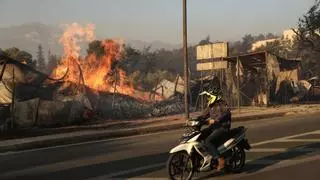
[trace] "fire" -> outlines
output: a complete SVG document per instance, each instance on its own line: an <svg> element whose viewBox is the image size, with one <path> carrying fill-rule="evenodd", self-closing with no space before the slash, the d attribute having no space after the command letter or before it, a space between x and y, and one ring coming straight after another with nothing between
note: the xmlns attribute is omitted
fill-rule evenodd
<svg viewBox="0 0 320 180"><path fill-rule="evenodd" d="M125 71L115 65L120 60L123 53L123 44L121 41L111 40L111 39L102 41L101 45L104 49L104 55L101 57L97 57L96 54L89 54L84 58L80 58L80 49L79 42L91 42L95 39L95 35L94 31L95 27L91 24L86 27L83 27L74 22L72 25L67 26L59 41L63 45L64 51L64 55L58 67L53 71L52 76L55 78L60 78L66 74L64 81L80 84L81 83L92 89L105 92L118 93L135 97L140 99L147 100L149 99L149 93L147 93L136 90L132 84L126 81L127 76Z"/></svg>

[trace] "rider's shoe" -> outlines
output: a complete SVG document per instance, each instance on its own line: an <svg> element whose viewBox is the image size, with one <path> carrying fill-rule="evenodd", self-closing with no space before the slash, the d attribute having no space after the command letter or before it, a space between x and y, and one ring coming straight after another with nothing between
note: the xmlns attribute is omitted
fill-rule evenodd
<svg viewBox="0 0 320 180"><path fill-rule="evenodd" d="M217 170L219 171L223 170L225 165L225 161L223 157L219 157L221 158L218 158L218 165Z"/></svg>
<svg viewBox="0 0 320 180"><path fill-rule="evenodd" d="M205 171L210 167L212 158L214 158L210 155L208 155L204 157L204 161L200 169L200 171Z"/></svg>

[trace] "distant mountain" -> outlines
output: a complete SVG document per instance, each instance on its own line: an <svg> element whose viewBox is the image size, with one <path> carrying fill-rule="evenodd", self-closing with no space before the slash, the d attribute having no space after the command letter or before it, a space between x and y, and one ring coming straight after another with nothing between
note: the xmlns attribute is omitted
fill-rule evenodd
<svg viewBox="0 0 320 180"><path fill-rule="evenodd" d="M24 50L30 53L36 58L37 47L40 43L42 45L45 53L45 57L47 57L47 53L49 49L52 53L61 55L63 52L63 47L57 42L63 30L55 26L52 26L39 23L27 23L29 24L18 25L20 26L4 27L0 28L0 48L4 50L4 49L12 47L16 47L22 50ZM175 45L159 41L155 41L150 43L138 40L125 40L125 43L130 45L134 48L141 50L146 47L151 46L151 50L162 49L166 49L170 50L182 47L179 45ZM82 48L82 53L85 53L86 47Z"/></svg>
<svg viewBox="0 0 320 180"><path fill-rule="evenodd" d="M61 33L61 31L59 28L38 23L30 23L28 24L24 24L19 26L15 26L3 28L0 28L0 48L4 49L12 47L16 47L22 50L24 50L30 53L35 57L38 45L41 44L45 51L45 56L46 56L48 49L55 53L62 53L62 47L58 43L58 39Z"/></svg>

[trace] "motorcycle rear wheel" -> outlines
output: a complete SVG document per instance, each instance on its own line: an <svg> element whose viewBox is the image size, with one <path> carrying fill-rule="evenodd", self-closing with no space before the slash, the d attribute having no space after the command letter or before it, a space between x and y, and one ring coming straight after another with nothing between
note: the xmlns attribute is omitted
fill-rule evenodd
<svg viewBox="0 0 320 180"><path fill-rule="evenodd" d="M169 175L169 179L174 180L179 180L177 179L184 180L191 180L193 176L194 172L194 167L192 159L187 152L183 151L179 151L181 152L177 152L170 155L168 160L167 163L167 170Z"/></svg>
<svg viewBox="0 0 320 180"><path fill-rule="evenodd" d="M236 173L240 173L243 169L245 165L246 157L246 156L245 152L243 148L238 146L236 146L231 150L232 152L232 156L225 168L227 172Z"/></svg>

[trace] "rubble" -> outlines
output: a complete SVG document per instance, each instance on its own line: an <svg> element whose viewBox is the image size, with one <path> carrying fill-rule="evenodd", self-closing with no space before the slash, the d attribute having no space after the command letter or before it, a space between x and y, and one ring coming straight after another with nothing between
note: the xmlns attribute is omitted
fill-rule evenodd
<svg viewBox="0 0 320 180"><path fill-rule="evenodd" d="M6 127L7 124L5 124L9 121L10 113L10 106L8 105L0 105L0 132L3 132Z"/></svg>
<svg viewBox="0 0 320 180"><path fill-rule="evenodd" d="M105 119L127 119L127 118L131 119L145 117L151 110L151 108L150 103L144 102L145 101L140 101L132 97L125 95L120 94L102 93L101 94L101 91L97 97L98 100L95 104L95 110L99 116Z"/></svg>
<svg viewBox="0 0 320 180"><path fill-rule="evenodd" d="M84 106L80 103L77 101L39 101L39 106L38 115L36 126L39 127L47 127L60 126L64 126L74 124L82 121L83 119L84 110Z"/></svg>
<svg viewBox="0 0 320 180"><path fill-rule="evenodd" d="M184 111L184 103L183 96L180 94L164 101L157 103L153 106L153 110L151 114L151 115L156 117L170 115L174 114L183 113Z"/></svg>
<svg viewBox="0 0 320 180"><path fill-rule="evenodd" d="M32 127L36 126L37 127L48 127L63 126L77 123L82 121L85 108L84 104L83 104L78 101L71 100L69 101L57 101L59 100L50 101L42 100L37 98L25 101L16 102L13 110L14 122L15 126L22 128Z"/></svg>
<svg viewBox="0 0 320 180"><path fill-rule="evenodd" d="M177 93L179 93L183 94L184 92L184 80L179 76L178 75L175 81L176 82L172 82L166 79L164 79L158 84L154 87L153 91L157 94L164 98L164 99L168 99L173 96Z"/></svg>
<svg viewBox="0 0 320 180"><path fill-rule="evenodd" d="M39 103L40 98L36 98L36 99L27 100L27 101L16 102L12 113L14 117L14 123L16 126L25 128L26 127L31 127L37 124L37 118ZM40 108L43 110L44 110L44 108Z"/></svg>

